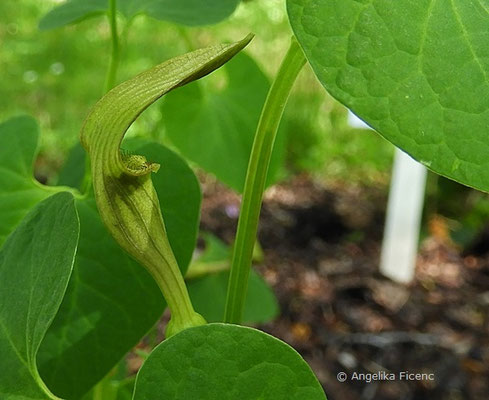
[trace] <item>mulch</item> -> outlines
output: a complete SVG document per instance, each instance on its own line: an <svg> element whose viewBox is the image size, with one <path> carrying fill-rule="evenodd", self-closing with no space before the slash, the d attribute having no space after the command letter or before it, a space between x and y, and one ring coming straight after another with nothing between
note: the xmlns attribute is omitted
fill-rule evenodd
<svg viewBox="0 0 489 400"><path fill-rule="evenodd" d="M281 314L279 318L259 328L289 343L307 360L325 389L329 400L453 399L474 400L488 400L489 394L489 255L477 253L458 248L447 235L442 216L430 216L429 233L420 246L415 280L409 285L400 285L378 274L378 265L386 201L386 190L340 185L322 186L305 176L300 176L285 184L275 186L266 193L260 221L259 239L265 254L265 260L256 267L273 289L279 301ZM232 242L235 233L240 197L207 177L203 182L204 196L201 229L213 233L228 243ZM430 379L414 380L386 379L368 382L352 379L356 374L391 373L398 377L401 372L432 374ZM345 382L339 382L336 375L344 371L348 377Z"/></svg>

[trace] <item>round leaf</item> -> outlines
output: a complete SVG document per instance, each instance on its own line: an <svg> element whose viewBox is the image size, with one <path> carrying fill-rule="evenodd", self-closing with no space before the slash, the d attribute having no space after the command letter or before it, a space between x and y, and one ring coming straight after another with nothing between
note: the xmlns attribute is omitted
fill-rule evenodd
<svg viewBox="0 0 489 400"><path fill-rule="evenodd" d="M235 325L219 324L211 324L185 330L165 341L154 350L138 373L133 400L153 400L157 399L174 400L198 399L203 400L305 400L325 400L324 392L310 368L295 350L283 342L269 335L254 329Z"/></svg>
<svg viewBox="0 0 489 400"><path fill-rule="evenodd" d="M489 142L488 138L489 114L489 76L488 39L489 13L485 2L474 0L395 0L288 0L288 13L294 31L319 80L332 95L352 110L387 139L436 172L463 183L485 191L489 191Z"/></svg>

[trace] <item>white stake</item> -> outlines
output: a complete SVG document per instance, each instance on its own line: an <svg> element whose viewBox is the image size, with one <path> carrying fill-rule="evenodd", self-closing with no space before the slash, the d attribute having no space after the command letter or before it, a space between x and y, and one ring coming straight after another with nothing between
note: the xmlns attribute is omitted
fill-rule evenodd
<svg viewBox="0 0 489 400"><path fill-rule="evenodd" d="M423 208L427 169L403 152L396 148L389 195L380 263L380 270L382 274L399 283L410 283L414 277L419 237L420 224ZM358 128L369 128L366 124L353 114L349 113L349 124Z"/></svg>
<svg viewBox="0 0 489 400"><path fill-rule="evenodd" d="M402 283L409 283L414 278L420 226L424 200L426 177L427 172L425 167L400 150L396 149L390 189L381 255L380 268L381 273L395 281Z"/></svg>

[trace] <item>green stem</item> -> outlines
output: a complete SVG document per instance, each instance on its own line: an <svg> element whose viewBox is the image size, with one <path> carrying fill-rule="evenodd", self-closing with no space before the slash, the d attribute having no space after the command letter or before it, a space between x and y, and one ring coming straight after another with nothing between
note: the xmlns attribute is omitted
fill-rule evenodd
<svg viewBox="0 0 489 400"><path fill-rule="evenodd" d="M305 62L305 58L296 40L292 37L290 46L271 87L264 105L256 133L248 166L239 221L233 255L229 280L224 320L228 323L240 323L242 319L254 246L256 239L257 230L263 194L272 151L277 131L289 94L296 79Z"/></svg>
<svg viewBox="0 0 489 400"><path fill-rule="evenodd" d="M182 274L179 268L167 238L160 238L161 243L167 248L164 252L165 256L160 258L159 262L153 264L150 259L146 264L148 270L160 288L171 312L171 319L166 329L166 336L167 338L187 328L205 324L206 322L201 315L195 312Z"/></svg>
<svg viewBox="0 0 489 400"><path fill-rule="evenodd" d="M109 11L108 15L111 33L111 45L112 49L104 87L104 93L106 93L115 86L116 78L120 60L120 47L117 23L117 0L109 0ZM88 157L86 159L85 172L82 185L82 193L85 195L91 186L92 178L91 176L90 161ZM123 33L126 34L127 30Z"/></svg>
<svg viewBox="0 0 489 400"><path fill-rule="evenodd" d="M120 56L119 39L117 25L117 7L116 0L109 0L109 20L111 32L112 48L111 56L107 73L106 81L105 86L105 93L115 86L116 79Z"/></svg>

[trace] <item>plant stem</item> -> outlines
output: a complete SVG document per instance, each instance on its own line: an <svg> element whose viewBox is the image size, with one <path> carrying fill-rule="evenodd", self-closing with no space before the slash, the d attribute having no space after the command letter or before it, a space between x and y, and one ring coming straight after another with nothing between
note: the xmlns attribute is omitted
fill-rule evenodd
<svg viewBox="0 0 489 400"><path fill-rule="evenodd" d="M305 58L296 40L292 37L290 46L267 96L256 132L248 167L243 195L241 208L231 266L225 311L224 322L241 324L247 291L249 274L251 266L253 250L256 238L258 223L267 174L274 143L279 125L289 94L296 79L305 62Z"/></svg>
<svg viewBox="0 0 489 400"><path fill-rule="evenodd" d="M167 338L187 328L202 325L206 323L203 317L194 310L183 276L179 268L167 238L159 237L159 246L164 246L165 250L160 253L166 255L155 262L150 258L144 264L160 288L171 312L171 318L166 329L166 336Z"/></svg>
<svg viewBox="0 0 489 400"><path fill-rule="evenodd" d="M109 0L109 11L108 15L111 32L111 44L112 48L104 88L104 93L106 93L115 86L116 78L120 60L120 48L117 24L117 0ZM90 161L88 157L86 158L85 172L82 185L82 193L86 194L90 188L92 181L90 165Z"/></svg>
<svg viewBox="0 0 489 400"><path fill-rule="evenodd" d="M116 0L109 0L109 14L108 14L111 32L112 49L110 61L105 84L105 92L108 92L115 85L120 56L119 41L118 31L117 26L117 7Z"/></svg>

